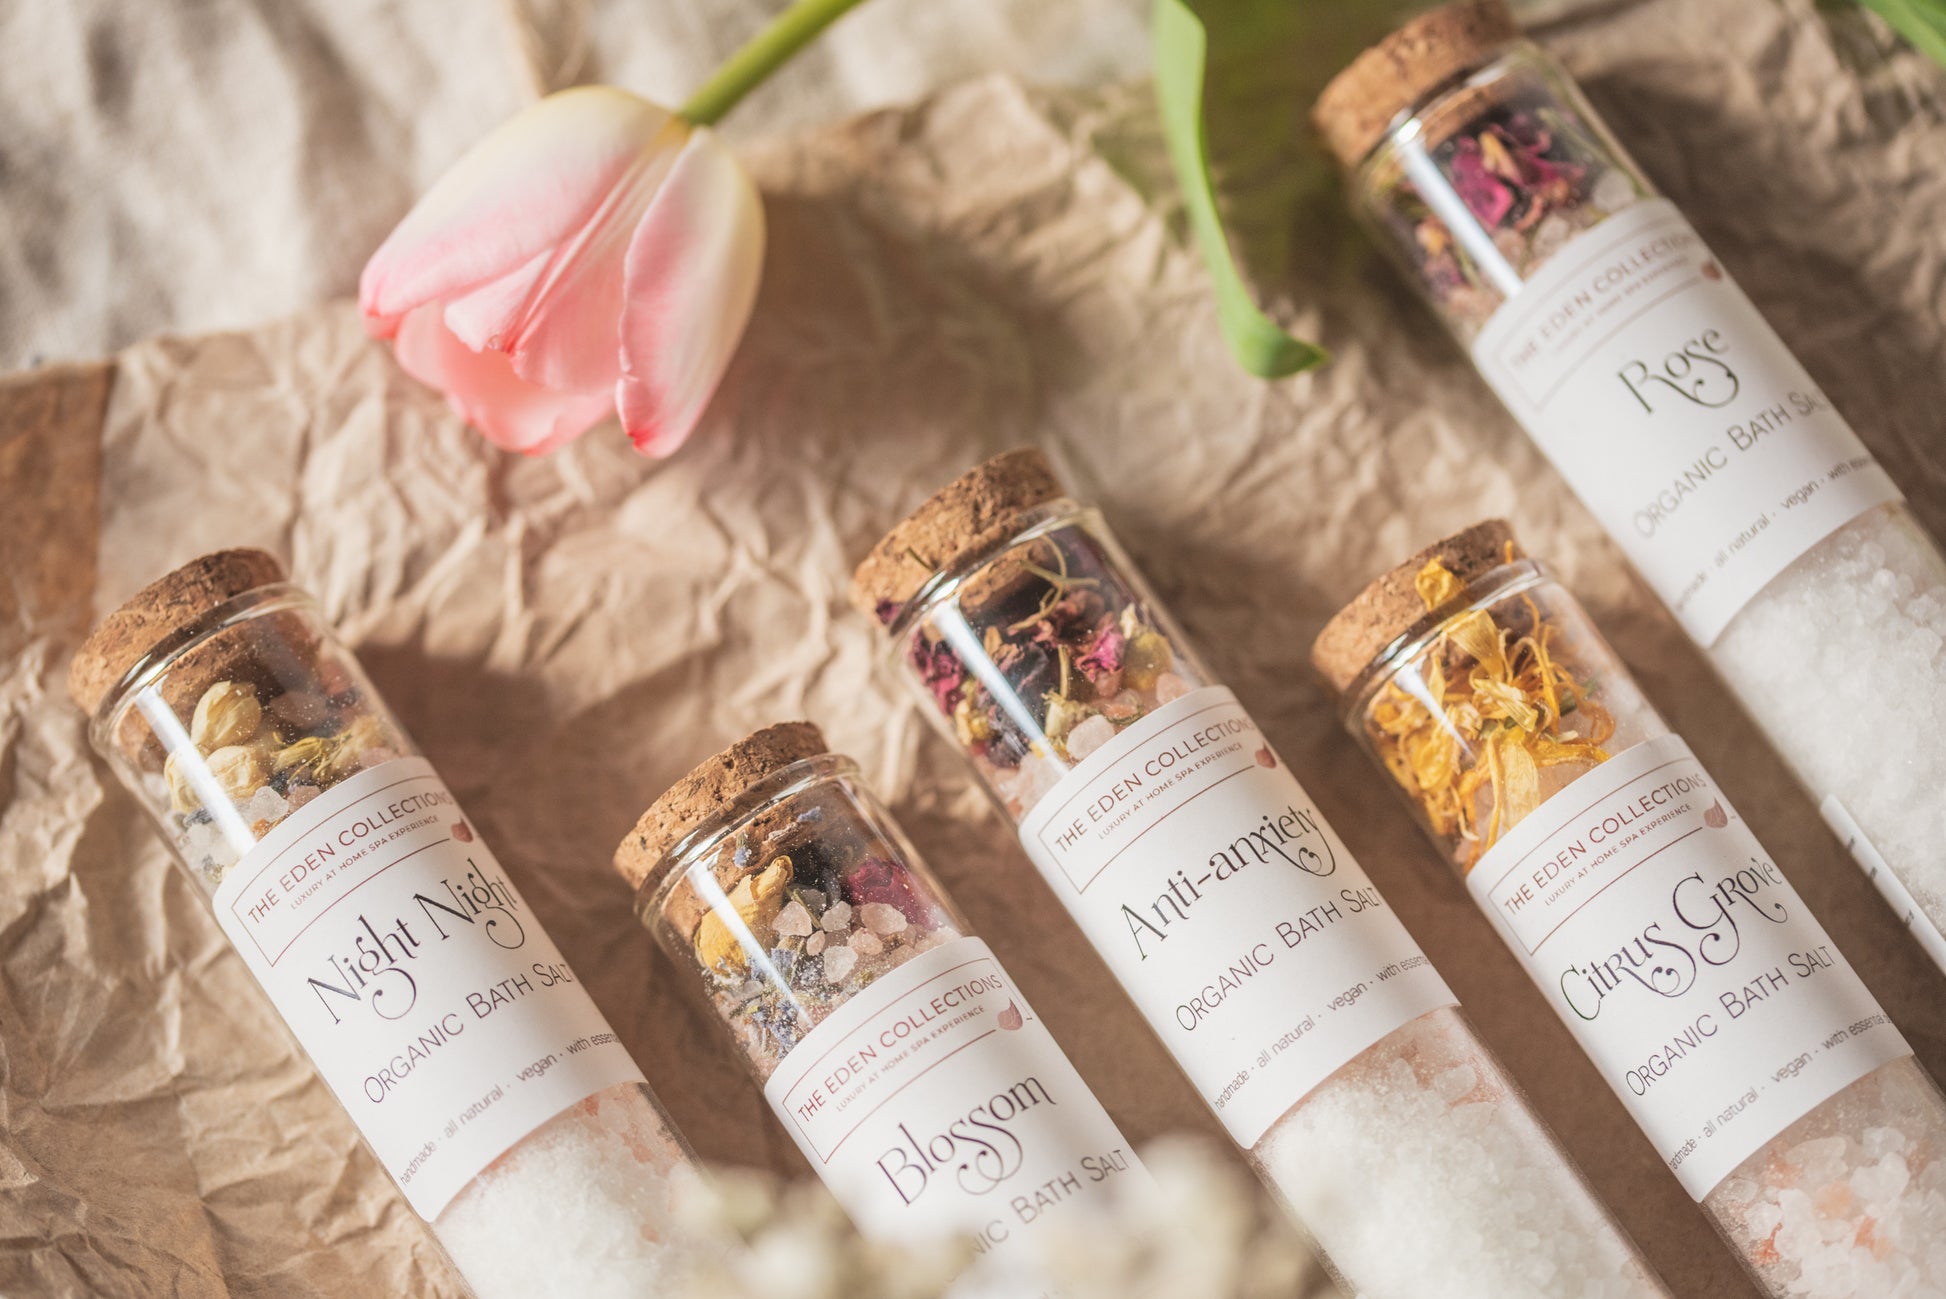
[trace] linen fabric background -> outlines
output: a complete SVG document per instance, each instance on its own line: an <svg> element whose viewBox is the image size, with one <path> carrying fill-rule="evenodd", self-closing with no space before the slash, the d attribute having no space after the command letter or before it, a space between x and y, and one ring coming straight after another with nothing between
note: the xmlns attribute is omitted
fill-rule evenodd
<svg viewBox="0 0 1946 1299"><path fill-rule="evenodd" d="M1040 92L991 76L863 116L770 136L785 110L755 118L744 151L766 194L771 253L747 340L696 439L669 463L641 461L612 426L545 461L498 455L371 344L342 300L248 330L135 342L105 366L54 367L0 384L0 1024L0 1292L42 1294L312 1296L458 1293L458 1284L257 992L139 810L90 755L61 674L90 622L167 568L217 546L265 545L317 596L490 841L704 1157L802 1171L719 1032L638 926L607 857L642 807L697 760L758 724L807 715L857 758L1130 1136L1217 1130L944 744L877 665L875 634L842 599L850 564L903 512L977 459L1024 442L1049 449L1081 497L1101 503L1169 604L1275 740L1619 1216L1680 1295L1749 1296L1741 1275L1349 738L1303 666L1310 636L1368 577L1439 534L1503 513L1581 596L1936 1072L1946 1069L1946 1009L1938 980L1749 723L1427 314L1354 232L1317 150L1247 159L1286 206L1268 241L1269 296L1336 359L1317 373L1267 386L1238 373L1220 344L1203 269L1186 247L1146 90L1119 85ZM1650 172L1686 210L1939 532L1946 524L1946 458L1937 423L1946 371L1946 144L1936 74L1909 54L1859 68L1808 11L1766 0L1645 0L1546 33ZM265 284L215 258L226 219L172 238L119 197L91 216L74 175L47 182L78 214L48 255L62 271L0 304L7 344L76 352L121 343L164 322L231 323L337 288L420 185L512 96L442 87L414 154L285 231L316 259L264 251ZM431 17L357 93L404 122L415 75L492 52L488 35ZM316 133L348 128L307 71L286 67L261 90ZM203 163L213 207L247 141L211 140ZM1251 90L1295 119L1302 106L1277 73ZM12 10L0 18L8 39L62 19ZM147 261L210 267L209 294ZM129 150L128 122L102 125L101 158ZM89 256L141 291L99 293ZM296 173L266 182L300 208L312 201ZM343 32L377 11L350 6Z"/></svg>

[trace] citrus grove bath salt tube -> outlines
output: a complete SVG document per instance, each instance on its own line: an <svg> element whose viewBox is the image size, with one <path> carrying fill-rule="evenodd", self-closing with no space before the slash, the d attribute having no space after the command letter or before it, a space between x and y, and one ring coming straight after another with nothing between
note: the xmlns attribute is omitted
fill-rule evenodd
<svg viewBox="0 0 1946 1299"><path fill-rule="evenodd" d="M1023 846L1216 1114L1354 1291L1370 1298L1659 1295L1665 1293L1465 1021L1450 992L1232 693L1211 677L1094 513L1069 499L1042 456L1025 450L994 459L950 485L889 534L857 570L853 598L880 621L929 711L1018 826ZM1518 1205L1520 1231L1493 1224Z"/></svg>
<svg viewBox="0 0 1946 1299"><path fill-rule="evenodd" d="M1943 969L1946 965L1946 798L1946 558L1918 526L1887 475L1672 203L1658 195L1551 57L1524 41L1498 0L1469 0L1422 16L1355 61L1318 100L1316 121L1346 167L1356 210L1471 353L1475 365L1694 638L1819 800L1824 816Z"/></svg>
<svg viewBox="0 0 1946 1299"><path fill-rule="evenodd" d="M1519 550L1508 525L1493 520L1436 544L1379 578L1328 624L1313 647L1314 664L1342 698L1351 730L1391 776L1487 915L1672 1170L1772 1296L1845 1299L1946 1292L1946 1104L1895 1027L1681 738L1670 731L1571 595Z"/></svg>
<svg viewBox="0 0 1946 1299"><path fill-rule="evenodd" d="M1037 1294L1034 1236L1079 1206L1100 1204L1115 1179L1142 1174L1126 1141L984 942L974 936L848 758L830 753L816 726L793 722L761 730L696 768L654 803L616 851L615 866L637 891L639 915L678 966L695 979L750 1064L781 1124L865 1235L887 1241L974 1240L980 1294L1017 1277L1012 1293Z"/></svg>
<svg viewBox="0 0 1946 1299"><path fill-rule="evenodd" d="M207 555L148 586L96 627L71 667L70 693L92 717L92 742L155 820L224 932L370 1145L481 1299L644 1295L671 1282L676 1252L664 1237L691 1161L629 1056L434 769L421 757L307 596L288 584L270 555L240 550Z"/></svg>

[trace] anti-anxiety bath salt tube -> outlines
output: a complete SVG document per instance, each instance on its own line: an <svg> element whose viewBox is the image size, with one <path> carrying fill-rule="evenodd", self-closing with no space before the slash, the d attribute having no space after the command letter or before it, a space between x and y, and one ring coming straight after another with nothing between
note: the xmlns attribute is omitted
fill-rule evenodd
<svg viewBox="0 0 1946 1299"><path fill-rule="evenodd" d="M626 1051L431 765L421 757L308 597L285 583L277 561L258 551L225 551L200 558L142 590L95 629L72 665L70 693L92 717L92 742L152 816L226 935L377 1156L481 1299L608 1296L630 1299L674 1282L673 1201L693 1172L689 1156Z"/></svg>
<svg viewBox="0 0 1946 1299"><path fill-rule="evenodd" d="M1716 666L1817 798L1826 819L1935 960L1946 968L1946 717L1946 557L1916 523L1891 480L1675 206L1656 192L1552 58L1523 40L1501 0L1464 0L1419 17L1348 67L1317 102L1316 121L1347 169L1356 210L1464 344L1482 374Z"/></svg>
<svg viewBox="0 0 1946 1299"><path fill-rule="evenodd" d="M1343 700L1349 727L1392 777L1501 935L1671 1169L1769 1294L1807 1299L1865 1299L1946 1292L1946 1103L1862 981L1681 738L1670 731L1571 595L1519 550L1507 525L1494 520L1441 541L1380 577L1330 622L1314 645L1313 662Z"/></svg>
<svg viewBox="0 0 1946 1299"><path fill-rule="evenodd" d="M1018 827L1024 848L1198 1089L1353 1292L1375 1299L1661 1295L1665 1292L1460 1014L1450 991L1232 693L1211 677L1093 512L1068 499L1043 457L1018 451L982 465L942 491L886 537L856 572L853 597L885 626L902 669ZM1520 1206L1521 1232L1493 1226L1510 1205Z"/></svg>
<svg viewBox="0 0 1946 1299"><path fill-rule="evenodd" d="M987 945L975 936L848 759L830 752L815 725L791 723L764 728L699 766L654 803L615 853L616 868L636 890L639 914L680 969L694 978L744 1055L779 1120L814 1169L866 1236L895 1244L972 1241L975 1263L952 1294L1015 1298L1041 1293L1042 1242L1073 1241L1082 1216L1101 1209L1129 1177L1147 1178L1126 1141Z"/></svg>

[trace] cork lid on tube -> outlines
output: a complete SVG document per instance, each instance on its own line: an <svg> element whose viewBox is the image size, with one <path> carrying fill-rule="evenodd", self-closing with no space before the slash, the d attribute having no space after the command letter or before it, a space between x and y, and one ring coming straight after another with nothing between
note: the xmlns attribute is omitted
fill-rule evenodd
<svg viewBox="0 0 1946 1299"><path fill-rule="evenodd" d="M819 727L809 722L788 722L767 727L744 738L698 766L674 784L649 807L614 852L614 867L636 892L656 879L671 851L691 832L732 808L743 793L762 780L795 763L830 752ZM662 903L662 914L686 939L709 910L685 877ZM760 864L739 865L728 853L718 855L715 864L718 882L726 892Z"/></svg>
<svg viewBox="0 0 1946 1299"><path fill-rule="evenodd" d="M216 552L200 557L148 585L98 624L78 651L68 673L68 690L75 703L92 716L116 684L157 645L204 617L211 609L245 592L286 580L282 565L269 554L252 548Z"/></svg>
<svg viewBox="0 0 1946 1299"><path fill-rule="evenodd" d="M993 546L1011 534L1020 513L1064 496L1066 491L1042 452L1019 448L984 462L935 494L881 540L855 570L851 591L854 606L883 623L891 621L887 614L909 602L934 575L963 556Z"/></svg>
<svg viewBox="0 0 1946 1299"><path fill-rule="evenodd" d="M1343 696L1382 651L1423 622L1432 612L1420 590L1419 577L1435 561L1466 587L1489 572L1524 557L1508 521L1495 519L1482 522L1426 547L1372 582L1328 622L1312 645L1312 664L1335 692Z"/></svg>
<svg viewBox="0 0 1946 1299"><path fill-rule="evenodd" d="M1358 57L1326 86L1313 108L1313 120L1333 153L1346 168L1356 167L1379 142L1396 118L1442 85L1487 63L1521 34L1505 0L1459 0L1416 17Z"/></svg>

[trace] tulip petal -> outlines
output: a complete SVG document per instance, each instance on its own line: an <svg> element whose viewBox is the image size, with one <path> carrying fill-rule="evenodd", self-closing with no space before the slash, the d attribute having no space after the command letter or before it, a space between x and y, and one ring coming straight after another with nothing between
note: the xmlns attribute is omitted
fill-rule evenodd
<svg viewBox="0 0 1946 1299"><path fill-rule="evenodd" d="M409 312L397 330L395 352L402 367L415 378L444 392L450 406L497 446L535 456L557 449L614 414L614 399L610 390L559 391L532 384L518 377L504 353L472 350L446 327L437 303Z"/></svg>
<svg viewBox="0 0 1946 1299"><path fill-rule="evenodd" d="M623 422L638 450L649 456L671 455L690 434L717 386L748 321L761 275L765 232L761 196L730 150L709 129L696 128L654 200L628 249L621 333L622 373L616 395Z"/></svg>
<svg viewBox="0 0 1946 1299"><path fill-rule="evenodd" d="M360 305L370 333L389 338L409 311L430 301L463 293L526 267L537 256L590 224L657 135L676 120L663 108L611 87L579 87L540 99L484 138L434 184L373 256L360 279Z"/></svg>
<svg viewBox="0 0 1946 1299"><path fill-rule="evenodd" d="M528 381L555 388L579 389L612 388L622 371L618 331L623 312L625 259L634 235L680 155L691 128L680 122L667 126L585 226L569 235L547 258L518 309L503 317L492 335L511 358L515 372ZM449 303L447 321L464 338L468 332L454 321L456 314L464 318L473 306L471 299ZM483 304L490 311L506 302L506 291L495 284Z"/></svg>

